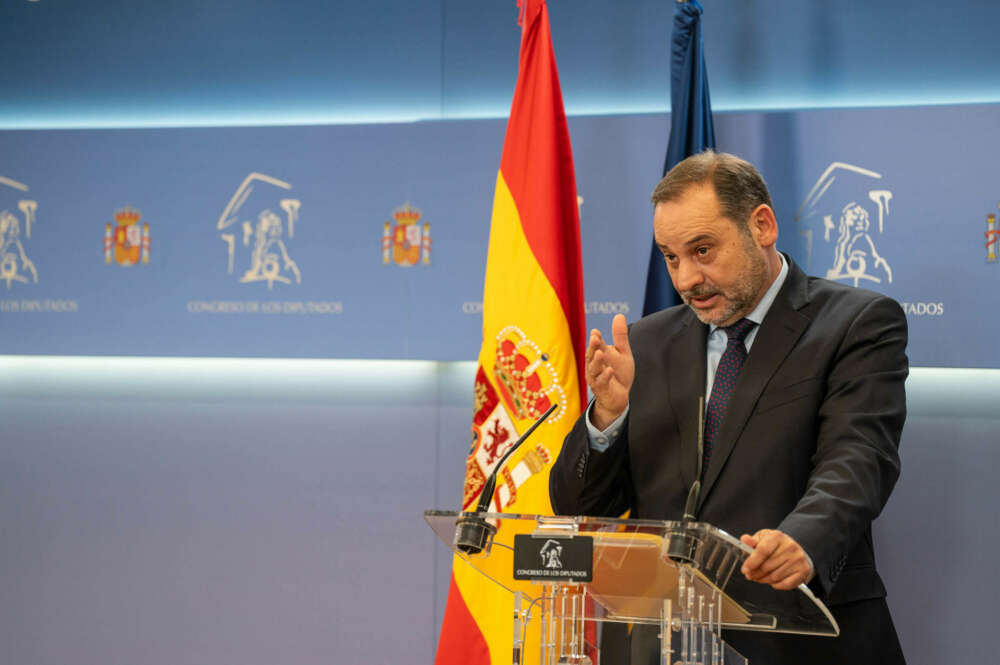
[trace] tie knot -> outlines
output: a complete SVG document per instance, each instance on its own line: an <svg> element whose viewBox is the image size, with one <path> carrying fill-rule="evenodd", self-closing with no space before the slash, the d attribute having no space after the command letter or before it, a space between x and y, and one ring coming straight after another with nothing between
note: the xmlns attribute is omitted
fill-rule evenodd
<svg viewBox="0 0 1000 665"><path fill-rule="evenodd" d="M727 327L723 328L727 335L728 343L743 342L747 335L753 328L756 324L752 321L744 318Z"/></svg>

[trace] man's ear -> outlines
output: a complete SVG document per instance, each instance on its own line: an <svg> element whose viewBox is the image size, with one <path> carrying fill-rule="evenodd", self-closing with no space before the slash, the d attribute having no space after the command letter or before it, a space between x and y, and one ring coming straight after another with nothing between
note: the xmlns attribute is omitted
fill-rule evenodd
<svg viewBox="0 0 1000 665"><path fill-rule="evenodd" d="M771 207L765 204L761 204L752 211L748 223L751 234L759 246L764 247L771 247L775 245L778 235L778 229L776 217Z"/></svg>

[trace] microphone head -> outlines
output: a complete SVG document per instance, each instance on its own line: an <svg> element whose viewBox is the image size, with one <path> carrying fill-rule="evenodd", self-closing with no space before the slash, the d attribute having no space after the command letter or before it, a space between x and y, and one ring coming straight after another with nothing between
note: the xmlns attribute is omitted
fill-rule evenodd
<svg viewBox="0 0 1000 665"><path fill-rule="evenodd" d="M701 482L696 479L692 485L689 491L684 510L683 521L695 521L695 513L700 493Z"/></svg>
<svg viewBox="0 0 1000 665"><path fill-rule="evenodd" d="M454 540L454 545L460 552L471 555L481 554L484 550L488 553L497 528L482 518L477 516L461 517L456 523L456 528Z"/></svg>

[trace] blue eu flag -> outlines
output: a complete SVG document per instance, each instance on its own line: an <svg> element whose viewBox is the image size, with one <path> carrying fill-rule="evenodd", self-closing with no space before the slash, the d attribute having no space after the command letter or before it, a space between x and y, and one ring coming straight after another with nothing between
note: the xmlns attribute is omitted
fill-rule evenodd
<svg viewBox="0 0 1000 665"><path fill-rule="evenodd" d="M691 155L715 146L715 140L703 46L701 23L702 6L695 0L675 3L671 44L671 130L663 172L664 176L676 164ZM671 283L661 253L653 241L650 255L643 311L644 316L680 302Z"/></svg>

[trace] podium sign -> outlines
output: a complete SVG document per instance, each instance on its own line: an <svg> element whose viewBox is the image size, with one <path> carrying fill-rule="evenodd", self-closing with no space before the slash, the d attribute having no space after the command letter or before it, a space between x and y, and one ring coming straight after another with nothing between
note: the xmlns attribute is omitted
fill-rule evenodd
<svg viewBox="0 0 1000 665"><path fill-rule="evenodd" d="M593 538L588 536L567 537L554 535L542 536L520 534L514 536L514 561L513 578L519 580L527 580L548 582L561 581L570 583L591 582L593 578Z"/></svg>

